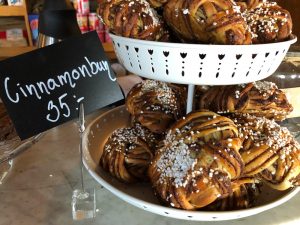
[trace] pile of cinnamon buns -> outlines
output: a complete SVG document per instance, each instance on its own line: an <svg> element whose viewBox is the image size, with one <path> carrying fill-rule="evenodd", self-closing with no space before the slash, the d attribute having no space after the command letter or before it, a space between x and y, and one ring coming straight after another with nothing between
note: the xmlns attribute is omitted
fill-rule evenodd
<svg viewBox="0 0 300 225"><path fill-rule="evenodd" d="M252 206L261 193L260 188L262 184L277 190L286 190L300 184L300 145L286 128L280 126L276 121L282 121L293 109L286 96L274 83L263 81L240 85L216 86L203 88L198 86L194 102L194 111L186 115L186 87L152 80L145 80L132 88L126 99L126 107L132 118L132 126L118 129L111 134L104 147L100 162L101 167L119 180L126 183L147 182L152 186L155 194L163 204L172 207L191 210L227 210L247 208Z"/></svg>
<svg viewBox="0 0 300 225"><path fill-rule="evenodd" d="M111 33L121 36L126 37L145 40L171 42L201 43L239 45L242 44L252 44L278 42L286 40L290 38L292 30L292 20L289 12L278 5L276 2L267 0L99 0L99 14L103 22L108 28Z"/></svg>

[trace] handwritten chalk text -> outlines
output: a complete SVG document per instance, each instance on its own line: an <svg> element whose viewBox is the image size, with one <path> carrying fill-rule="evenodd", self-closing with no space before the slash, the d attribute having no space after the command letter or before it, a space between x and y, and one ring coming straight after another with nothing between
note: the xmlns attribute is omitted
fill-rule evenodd
<svg viewBox="0 0 300 225"><path fill-rule="evenodd" d="M57 75L44 81L40 81L33 83L29 84L25 84L15 83L9 76L5 77L4 82L4 86L7 97L12 103L18 103L22 98L26 98L30 96L36 97L37 99L41 100L44 94L50 95L55 89L60 88L66 85L72 87L70 88L75 88L79 79L92 77L95 76L100 75L100 72L106 72L109 79L114 82L116 79L110 71L108 62L103 60L98 62L89 60L87 57L84 57L85 63L78 67L70 70L71 71L66 71L59 75ZM18 91L11 91L16 90Z"/></svg>

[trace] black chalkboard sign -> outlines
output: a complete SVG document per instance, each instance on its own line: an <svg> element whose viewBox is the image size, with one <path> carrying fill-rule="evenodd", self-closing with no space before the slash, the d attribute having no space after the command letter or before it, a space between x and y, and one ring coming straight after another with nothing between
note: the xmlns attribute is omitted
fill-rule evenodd
<svg viewBox="0 0 300 225"><path fill-rule="evenodd" d="M91 32L86 34L70 38L62 42L49 46L15 57L0 62L0 85L1 97L13 121L17 131L21 139L27 138L51 128L78 117L79 103L83 102L86 114L95 110L122 100L123 96L103 49L96 32Z"/></svg>

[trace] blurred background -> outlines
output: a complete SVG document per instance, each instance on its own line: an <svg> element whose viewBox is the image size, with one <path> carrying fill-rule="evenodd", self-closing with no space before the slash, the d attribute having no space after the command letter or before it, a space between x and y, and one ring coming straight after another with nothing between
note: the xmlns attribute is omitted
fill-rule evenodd
<svg viewBox="0 0 300 225"><path fill-rule="evenodd" d="M0 60L35 49L38 35L38 19L42 9L43 9L44 0L0 0ZM101 24L96 12L98 4L96 0L70 0L77 12L77 20L82 33L95 30L97 31L99 38L104 45L105 50L107 51L109 56L112 56L113 49L111 43L110 37L106 33L105 25Z"/></svg>

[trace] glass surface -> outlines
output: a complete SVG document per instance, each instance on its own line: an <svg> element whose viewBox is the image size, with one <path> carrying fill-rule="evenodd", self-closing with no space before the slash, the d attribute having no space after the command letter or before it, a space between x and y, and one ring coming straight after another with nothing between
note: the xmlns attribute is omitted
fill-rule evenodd
<svg viewBox="0 0 300 225"><path fill-rule="evenodd" d="M3 183L5 179L8 175L13 163L13 159L23 152L27 150L34 144L39 141L39 140L43 135L44 134L39 134L31 138L21 141L19 137L15 134L15 136L9 137L5 140L1 140L0 143L0 185L3 184Z"/></svg>
<svg viewBox="0 0 300 225"><path fill-rule="evenodd" d="M9 161L1 163L0 166L0 186L3 183L9 172L12 167L13 162L14 161L10 160Z"/></svg>
<svg viewBox="0 0 300 225"><path fill-rule="evenodd" d="M19 145L20 141L18 137L15 137L9 140L4 140L0 142L0 185L2 184L9 173L9 172L12 167L13 160L3 160L5 159L9 156L14 149Z"/></svg>
<svg viewBox="0 0 300 225"><path fill-rule="evenodd" d="M80 220L84 219L93 218L96 216L96 208L95 193L95 189L87 189L83 190L79 189L77 189L73 191L72 200L72 211L73 219L76 220Z"/></svg>

